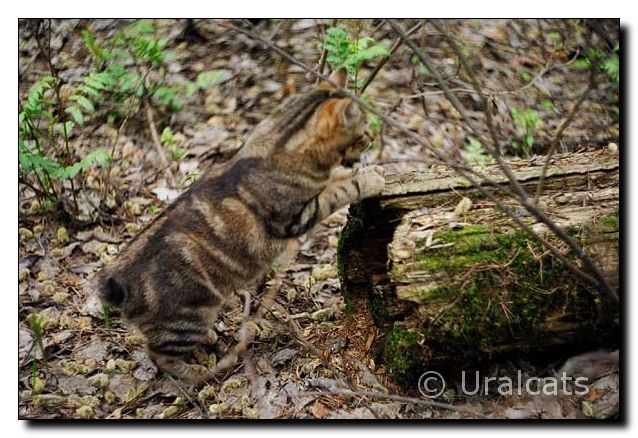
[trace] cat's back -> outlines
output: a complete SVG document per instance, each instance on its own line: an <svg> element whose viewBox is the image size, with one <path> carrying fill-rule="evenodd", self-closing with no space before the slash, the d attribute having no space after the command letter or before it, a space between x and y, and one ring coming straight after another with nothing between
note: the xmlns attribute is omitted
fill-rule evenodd
<svg viewBox="0 0 638 438"><path fill-rule="evenodd" d="M248 185L259 186L260 172L263 167L260 158L238 158L209 170L151 223L127 244L117 257L96 275L95 284L103 301L108 305L126 307L141 308L150 301L157 301L158 305L184 297L196 297L195 289L204 287L220 289L220 294L227 294L226 290L240 286L254 278L261 267L280 248L272 248L255 205L251 205L243 199L247 196L259 197L263 190L248 190Z"/></svg>

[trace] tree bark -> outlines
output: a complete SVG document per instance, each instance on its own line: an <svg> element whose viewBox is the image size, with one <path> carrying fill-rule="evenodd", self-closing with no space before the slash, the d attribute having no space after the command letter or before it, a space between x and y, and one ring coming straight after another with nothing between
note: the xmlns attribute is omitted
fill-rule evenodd
<svg viewBox="0 0 638 438"><path fill-rule="evenodd" d="M597 291L569 271L536 240L518 228L466 181L450 172L433 170L389 176L386 189L380 196L351 206L347 225L343 230L338 249L339 272L348 310L369 312L384 335L379 340L386 366L399 383L413 382L425 370L517 352L535 353L557 348L594 346L615 341L619 337L618 310L602 304ZM614 289L619 287L619 159L607 150L557 156L547 171L539 206L573 237L598 264ZM531 195L535 193L544 160L512 162L517 178ZM539 234L560 248L565 246L521 207L517 212ZM505 183L505 179L494 165L480 169L494 180ZM499 200L514 208L513 201L497 194ZM566 246L563 255L578 264Z"/></svg>

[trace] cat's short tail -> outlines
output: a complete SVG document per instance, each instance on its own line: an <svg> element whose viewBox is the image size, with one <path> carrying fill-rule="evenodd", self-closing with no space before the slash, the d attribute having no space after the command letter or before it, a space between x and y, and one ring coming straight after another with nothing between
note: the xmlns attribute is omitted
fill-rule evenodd
<svg viewBox="0 0 638 438"><path fill-rule="evenodd" d="M125 286L112 276L108 275L99 278L97 283L99 292L99 296L103 304L110 307L113 306L121 306L127 295Z"/></svg>

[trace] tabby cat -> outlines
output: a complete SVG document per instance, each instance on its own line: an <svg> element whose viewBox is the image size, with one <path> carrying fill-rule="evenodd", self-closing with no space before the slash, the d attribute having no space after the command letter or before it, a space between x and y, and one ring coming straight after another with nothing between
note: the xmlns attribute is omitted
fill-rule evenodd
<svg viewBox="0 0 638 438"><path fill-rule="evenodd" d="M310 91L293 97L279 109L278 115L265 120L258 125L232 160L208 171L143 231L107 266L96 277L101 300L107 306L119 306L125 320L137 327L146 340L149 355L160 368L186 381L197 382L211 377L203 366L186 363L185 357L200 346L214 344L217 338L213 325L224 302L231 296L252 286L263 277L290 242L295 241L336 210L352 202L381 193L385 183L382 167L370 166L357 170L341 167L341 163L361 154L367 119L360 107L325 81ZM343 87L346 80L345 70L339 70L330 77Z"/></svg>

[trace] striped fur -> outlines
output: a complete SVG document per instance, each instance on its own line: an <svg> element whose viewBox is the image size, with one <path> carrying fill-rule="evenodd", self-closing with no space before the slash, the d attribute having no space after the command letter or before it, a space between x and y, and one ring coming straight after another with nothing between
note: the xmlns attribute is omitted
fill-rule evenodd
<svg viewBox="0 0 638 438"><path fill-rule="evenodd" d="M356 172L339 166L344 157L361 151L365 125L365 115L355 103L323 84L318 88L295 97L281 108L277 116L259 124L235 158L202 176L149 226L133 239L117 258L96 276L103 303L121 308L123 317L139 329L146 339L149 355L163 369L186 381L199 381L203 375L202 367L186 363L184 359L199 346L216 343L216 335L212 327L226 300L234 293L250 288L260 281L288 245L336 210L349 203L379 193L384 185L383 169L377 166L368 167ZM332 77L344 83L345 77L340 72Z"/></svg>

